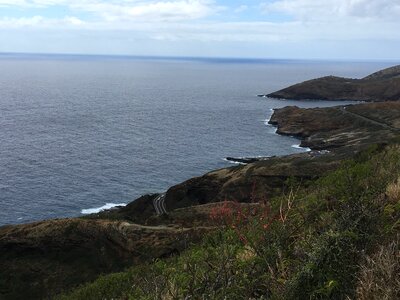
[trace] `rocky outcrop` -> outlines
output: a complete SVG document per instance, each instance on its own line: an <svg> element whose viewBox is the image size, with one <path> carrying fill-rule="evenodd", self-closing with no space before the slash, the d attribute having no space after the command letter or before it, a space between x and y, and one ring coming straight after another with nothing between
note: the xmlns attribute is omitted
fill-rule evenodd
<svg viewBox="0 0 400 300"><path fill-rule="evenodd" d="M298 137L302 139L301 146L310 148L316 150L326 149L330 150L335 149L359 149L375 143L384 143L399 135L400 131L400 102L383 102L381 103L369 103L356 105L340 106L328 108L319 108L303 109L296 107L287 107L280 109L276 109L269 122L277 127L277 133L287 135Z"/></svg>
<svg viewBox="0 0 400 300"><path fill-rule="evenodd" d="M154 194L152 195L145 195L131 202L126 206L104 211L97 213L85 216L84 219L96 219L119 220L123 220L134 223L141 224L146 224L146 220L156 214L155 209L153 205L153 201L159 194Z"/></svg>
<svg viewBox="0 0 400 300"><path fill-rule="evenodd" d="M259 158L245 157L226 157L226 160L235 163L239 163L246 164L258 161L260 160Z"/></svg>
<svg viewBox="0 0 400 300"><path fill-rule="evenodd" d="M395 101L400 100L400 66L396 66L375 73L361 79L352 79L333 76L328 76L303 82L267 95L267 97L282 99L305 100L344 100L367 101Z"/></svg>

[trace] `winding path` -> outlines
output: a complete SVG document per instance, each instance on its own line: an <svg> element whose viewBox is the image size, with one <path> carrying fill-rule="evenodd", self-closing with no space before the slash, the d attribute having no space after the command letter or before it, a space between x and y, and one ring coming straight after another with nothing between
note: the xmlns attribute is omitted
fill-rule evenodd
<svg viewBox="0 0 400 300"><path fill-rule="evenodd" d="M160 215L167 214L166 206L165 203L165 199L166 193L161 193L163 194L159 194L156 198L153 199L153 205L155 209L157 215Z"/></svg>
<svg viewBox="0 0 400 300"><path fill-rule="evenodd" d="M391 130L400 132L400 128L397 128L385 123L375 120L348 110L346 106L338 108L343 112L343 113L348 114L363 120L378 126L385 127L383 128Z"/></svg>

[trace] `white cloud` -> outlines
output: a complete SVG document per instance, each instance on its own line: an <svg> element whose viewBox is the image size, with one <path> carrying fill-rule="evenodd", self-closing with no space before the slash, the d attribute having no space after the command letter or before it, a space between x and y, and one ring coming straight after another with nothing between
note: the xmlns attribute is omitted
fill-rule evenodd
<svg viewBox="0 0 400 300"><path fill-rule="evenodd" d="M156 1L133 3L124 4L122 3L95 3L77 4L71 5L72 8L89 12L94 13L101 16L108 21L129 20L142 20L158 22L159 21L167 22L187 20L197 19L206 17L215 13L222 8L215 5L213 1L203 0L183 0L179 1Z"/></svg>
<svg viewBox="0 0 400 300"><path fill-rule="evenodd" d="M24 0L0 0L0 7L20 7L24 8L33 7L44 7L49 6L58 5L62 4L63 5L67 3L69 1L57 0L30 0L32 1Z"/></svg>
<svg viewBox="0 0 400 300"><path fill-rule="evenodd" d="M19 29L23 28L34 29L54 29L56 30L62 28L70 28L70 29L85 25L86 23L78 18L70 16L67 16L61 19L53 19L45 18L41 16L36 16L28 18L12 18L6 17L0 18L0 29Z"/></svg>
<svg viewBox="0 0 400 300"><path fill-rule="evenodd" d="M0 0L0 7L9 6L26 6L27 4L27 2L23 0Z"/></svg>
<svg viewBox="0 0 400 300"><path fill-rule="evenodd" d="M326 20L350 18L369 19L381 19L385 20L392 19L400 19L400 2L393 0L323 0L318 1L314 0L279 0L271 3L265 3L261 6L265 13L276 12L284 13L292 16L298 19L307 20Z"/></svg>
<svg viewBox="0 0 400 300"><path fill-rule="evenodd" d="M121 41L138 40L142 44L152 43L151 49L160 44L193 45L201 44L211 49L217 44L236 45L232 48L250 45L287 45L288 50L295 45L303 46L322 44L328 45L346 50L348 45L363 44L367 41L372 47L392 43L396 45L400 42L400 0L278 0L262 4L262 11L266 14L273 14L275 22L257 21L245 21L228 22L227 20L240 20L240 13L250 8L253 14L253 6L234 4L225 12L223 7L219 6L217 0L63 0L0 0L0 7L9 6L19 7L23 11L35 7L33 11L37 13L46 8L58 5L64 6L65 16L58 18L39 16L18 18L5 16L0 13L0 34L3 29L9 29L11 40L13 35L20 37L19 42L24 43L28 31L33 34L51 35L64 39L70 35L81 39L77 46L84 47L92 36L94 41L102 36L112 36L117 32ZM219 14L228 13L238 13L235 17L219 18ZM280 14L288 15L292 18L280 18ZM58 45L48 41L48 45ZM111 42L104 47L112 47ZM263 18L261 11L258 20ZM213 15L217 18L206 18Z"/></svg>
<svg viewBox="0 0 400 300"><path fill-rule="evenodd" d="M265 22L224 22L218 21L210 22L171 22L167 23L159 22L130 21L102 22L85 22L75 17L66 17L62 19L52 19L36 16L37 17L14 19L6 18L0 19L0 29L14 29L23 28L29 30L46 30L50 31L79 29L87 34L91 32L125 32L126 36L132 38L139 37L143 39L162 41L184 41L189 43L193 41L208 42L248 42L271 43L281 42L294 43L307 43L318 40L349 42L374 39L387 40L400 40L400 32L390 24L383 24L367 28L365 23L361 23L357 26L352 25L351 31L347 28L351 25L345 22L332 25L331 23L311 24L305 24L299 21L281 23Z"/></svg>
<svg viewBox="0 0 400 300"><path fill-rule="evenodd" d="M27 8L31 7L44 8L59 5L65 6L74 11L91 13L108 21L129 20L138 20L172 22L186 20L200 19L211 15L223 9L221 6L217 6L213 0L171 0L167 1L159 0L154 1L126 0L107 1L101 0L33 0L29 1L25 0L0 0L0 6L18 7Z"/></svg>

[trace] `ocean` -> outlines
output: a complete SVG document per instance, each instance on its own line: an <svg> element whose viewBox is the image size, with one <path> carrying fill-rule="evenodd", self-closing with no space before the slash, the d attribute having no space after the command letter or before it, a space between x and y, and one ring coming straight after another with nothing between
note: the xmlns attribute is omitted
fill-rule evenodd
<svg viewBox="0 0 400 300"><path fill-rule="evenodd" d="M243 157L281 155L306 151L298 147L299 141L294 138L276 135L274 128L266 124L274 108L290 105L305 107L328 106L340 104L336 102L276 100L256 97L307 79L330 74L349 77L361 77L380 69L394 64L389 62L348 62L273 60L127 57L8 54L0 54L0 225L22 223L51 218L72 217L127 203L144 194L162 192L172 185L215 169L231 166L226 157Z"/></svg>

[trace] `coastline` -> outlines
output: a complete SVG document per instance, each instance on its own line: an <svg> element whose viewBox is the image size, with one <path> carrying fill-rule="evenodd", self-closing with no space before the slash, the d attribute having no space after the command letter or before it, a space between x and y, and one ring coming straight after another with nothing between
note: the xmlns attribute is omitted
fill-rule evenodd
<svg viewBox="0 0 400 300"><path fill-rule="evenodd" d="M34 299L50 297L83 283L95 280L101 274L120 272L126 268L179 254L215 228L210 222L210 213L215 205L221 202L232 202L251 207L253 199L273 199L289 190L291 181L310 183L338 169L343 161L351 159L371 148L380 149L399 142L400 135L400 101L368 103L319 108L301 108L292 106L275 109L267 124L276 127L276 134L291 136L300 139L300 146L312 150L288 155L259 158L230 158L242 164L211 171L201 176L192 178L171 187L165 193L144 195L125 205L101 211L96 207L96 213L74 218L56 219L25 224L0 226L0 276L17 287L18 291L0 281L0 288L10 294L24 293Z"/></svg>
<svg viewBox="0 0 400 300"><path fill-rule="evenodd" d="M288 108L275 110L271 120L277 123L279 131L301 136L303 144L312 144L314 151L275 157L212 171L169 188L158 207L164 207L168 214L159 214L154 205L161 194L145 195L123 206L76 218L47 220L33 223L0 227L0 270L15 270L0 275L21 286L30 294L57 293L63 289L96 279L100 273L118 272L129 266L133 266L153 259L167 257L184 250L186 246L199 240L204 233L213 230L208 219L213 203L225 201L236 201L245 205L255 197L262 199L269 199L280 194L287 188L288 180L293 179L303 182L313 181L339 167L342 161L351 157L372 144L371 139L364 139L367 134L375 139L375 135L379 134L381 142L387 142L390 136L389 132L363 122L355 123L353 129L346 127L341 130L329 127L330 122L319 122L330 115L341 124L349 116L336 108L292 109L292 113L288 113ZM327 128L316 128L314 124L298 126L300 121L306 115L331 129L328 135L342 137L338 141L334 139L327 149L323 150L327 144L317 136ZM361 140L354 140L354 136L348 135L344 146L343 130L360 134ZM400 103L393 103L390 110L400 111ZM19 276L33 278L29 281L21 281ZM56 274L49 272L53 267L61 271ZM362 108L365 114L371 104L359 104L368 106ZM65 278L74 278L69 284L65 284ZM44 282L48 282L46 290L42 287ZM293 128L290 124L297 124Z"/></svg>

